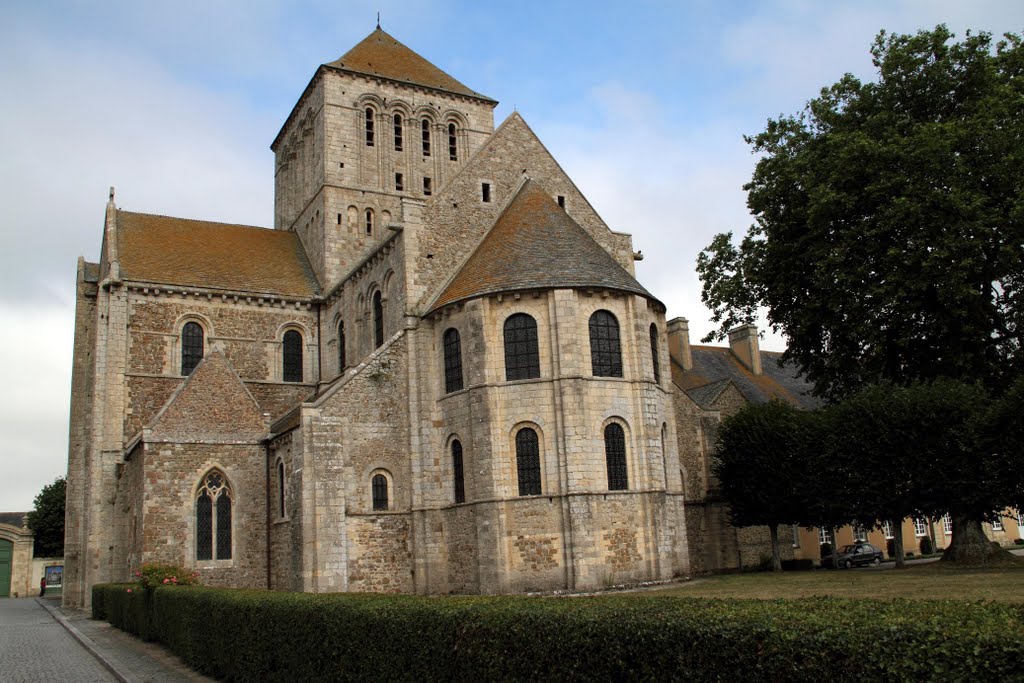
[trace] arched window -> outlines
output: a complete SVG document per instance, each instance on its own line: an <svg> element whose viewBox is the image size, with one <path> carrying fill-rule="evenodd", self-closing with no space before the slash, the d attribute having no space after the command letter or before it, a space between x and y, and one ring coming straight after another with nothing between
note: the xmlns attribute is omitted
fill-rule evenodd
<svg viewBox="0 0 1024 683"><path fill-rule="evenodd" d="M444 333L443 340L445 387L445 392L449 393L463 389L463 381L460 338L458 331L454 328L450 328Z"/></svg>
<svg viewBox="0 0 1024 683"><path fill-rule="evenodd" d="M430 122L426 119L421 119L422 151L423 157L429 157L431 153L430 146Z"/></svg>
<svg viewBox="0 0 1024 683"><path fill-rule="evenodd" d="M448 123L448 137L449 157L451 161L457 161L458 157L457 152L457 130L454 123Z"/></svg>
<svg viewBox="0 0 1024 683"><path fill-rule="evenodd" d="M197 322L188 322L183 326L181 336L181 372L182 376L188 376L204 357L204 334L203 329Z"/></svg>
<svg viewBox="0 0 1024 683"><path fill-rule="evenodd" d="M365 231L367 235L372 235L374 226L374 214L373 209L367 208L364 215L365 219Z"/></svg>
<svg viewBox="0 0 1024 683"><path fill-rule="evenodd" d="M373 476L371 481L372 503L372 508L374 511L389 510L388 489L388 483L387 478L384 474L378 473Z"/></svg>
<svg viewBox="0 0 1024 683"><path fill-rule="evenodd" d="M653 373L655 383L660 384L660 370L658 350L658 332L656 324L652 323L650 326L650 339L652 359Z"/></svg>
<svg viewBox="0 0 1024 683"><path fill-rule="evenodd" d="M303 379L303 358L302 347L303 343L301 334L295 330L287 330L283 337L283 381L288 382L301 382Z"/></svg>
<svg viewBox="0 0 1024 683"><path fill-rule="evenodd" d="M541 494L541 484L539 446L537 433L531 428L522 428L515 436L518 487L518 491L520 496Z"/></svg>
<svg viewBox="0 0 1024 683"><path fill-rule="evenodd" d="M590 317L589 326L589 332L592 362L592 372L593 376L616 377L623 377L622 367L619 328L618 323L614 315L604 310L598 310Z"/></svg>
<svg viewBox="0 0 1024 683"><path fill-rule="evenodd" d="M337 338L338 354L338 369L339 373L343 372L346 367L346 343L344 321L340 320L338 324Z"/></svg>
<svg viewBox="0 0 1024 683"><path fill-rule="evenodd" d="M213 470L205 476L197 494L195 506L196 522L196 560L230 560L232 556L232 498L225 476L219 470Z"/></svg>
<svg viewBox="0 0 1024 683"><path fill-rule="evenodd" d="M454 500L456 504L465 502L464 466L463 465L463 450L460 441L454 440L451 446L453 465L454 493Z"/></svg>
<svg viewBox="0 0 1024 683"><path fill-rule="evenodd" d="M610 423L605 428L604 432L608 486L609 490L626 490L628 486L628 478L626 466L625 436L622 427L616 423Z"/></svg>
<svg viewBox="0 0 1024 683"><path fill-rule="evenodd" d="M284 518L286 513L285 502L285 473L283 461L279 460L277 469L278 481L278 489L279 517Z"/></svg>
<svg viewBox="0 0 1024 683"><path fill-rule="evenodd" d="M374 114L373 109L369 107L365 109L365 140L366 146L374 146Z"/></svg>
<svg viewBox="0 0 1024 683"><path fill-rule="evenodd" d="M395 151L402 151L403 147L403 137L402 116L396 113L393 118L394 142L394 147Z"/></svg>
<svg viewBox="0 0 1024 683"><path fill-rule="evenodd" d="M384 342L384 332L383 309L382 296L380 290L374 293L372 301L373 311L374 336L375 348L380 347Z"/></svg>
<svg viewBox="0 0 1024 683"><path fill-rule="evenodd" d="M527 314L518 313L509 317L504 324L504 341L506 376L507 381L536 378L540 377L539 358L537 338L537 328L535 320Z"/></svg>

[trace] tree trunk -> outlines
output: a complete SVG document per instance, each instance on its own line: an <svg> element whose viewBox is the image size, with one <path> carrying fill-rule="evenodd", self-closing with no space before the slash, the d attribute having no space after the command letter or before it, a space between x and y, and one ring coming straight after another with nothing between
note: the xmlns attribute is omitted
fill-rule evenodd
<svg viewBox="0 0 1024 683"><path fill-rule="evenodd" d="M905 568L904 541L903 543L902 521L904 520L900 520L894 523L893 536L895 556L895 568L900 569Z"/></svg>
<svg viewBox="0 0 1024 683"><path fill-rule="evenodd" d="M953 516L953 532L951 541L941 559L945 561L967 564L988 564L993 558L1010 554L1000 548L986 537L979 520L963 516Z"/></svg>
<svg viewBox="0 0 1024 683"><path fill-rule="evenodd" d="M778 542L778 525L772 523L769 527L771 540L772 554L772 567L773 571L778 572L782 571L781 564L781 560Z"/></svg>

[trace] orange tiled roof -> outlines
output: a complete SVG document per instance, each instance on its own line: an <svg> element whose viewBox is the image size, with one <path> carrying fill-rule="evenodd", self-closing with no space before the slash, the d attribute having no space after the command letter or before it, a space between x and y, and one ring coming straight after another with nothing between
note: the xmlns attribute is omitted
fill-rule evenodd
<svg viewBox="0 0 1024 683"><path fill-rule="evenodd" d="M318 292L318 284L296 234L262 228L120 211L117 212L118 254L122 278L132 281L309 298Z"/></svg>
<svg viewBox="0 0 1024 683"><path fill-rule="evenodd" d="M534 181L527 181L503 212L482 242L438 298L431 309L436 309L450 303L482 295L529 289L550 288L604 288L622 290L655 299L624 269Z"/></svg>
<svg viewBox="0 0 1024 683"><path fill-rule="evenodd" d="M400 82L417 85L497 103L494 100L470 89L434 65L378 27L377 29L337 60L327 63L326 66L362 74L381 77Z"/></svg>

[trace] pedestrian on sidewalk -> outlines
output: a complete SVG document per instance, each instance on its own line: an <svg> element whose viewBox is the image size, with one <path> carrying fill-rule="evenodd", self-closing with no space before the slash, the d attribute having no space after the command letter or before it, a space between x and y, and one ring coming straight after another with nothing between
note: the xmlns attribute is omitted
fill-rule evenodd
<svg viewBox="0 0 1024 683"><path fill-rule="evenodd" d="M45 575L41 578L40 585L40 597L43 597L45 593L46 585L46 580Z"/></svg>

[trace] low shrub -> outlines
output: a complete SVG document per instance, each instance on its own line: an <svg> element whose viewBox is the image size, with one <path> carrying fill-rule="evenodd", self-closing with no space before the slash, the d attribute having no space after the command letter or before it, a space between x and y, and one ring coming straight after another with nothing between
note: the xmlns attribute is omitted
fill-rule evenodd
<svg viewBox="0 0 1024 683"><path fill-rule="evenodd" d="M832 555L833 551L832 545L829 543L821 543L819 549L819 557L822 558Z"/></svg>
<svg viewBox="0 0 1024 683"><path fill-rule="evenodd" d="M932 543L930 537L926 536L921 538L919 545L919 548L921 555L930 555L933 551Z"/></svg>
<svg viewBox="0 0 1024 683"><path fill-rule="evenodd" d="M164 585L199 585L199 573L177 565L152 562L141 565L135 574L140 584L145 588L154 588Z"/></svg>
<svg viewBox="0 0 1024 683"><path fill-rule="evenodd" d="M915 555L912 551L909 551L905 552L905 558L910 559L908 558L913 558Z"/></svg>
<svg viewBox="0 0 1024 683"><path fill-rule="evenodd" d="M148 609L155 636L195 669L212 676L240 681L343 680L504 680L555 679L643 680L670 678L707 680L743 678L752 681L799 680L918 680L929 679L1008 680L1020 674L1017 664L1024 655L1024 611L1013 605L943 601L885 601L815 598L796 600L717 600L633 595L566 598L392 596L359 594L301 594L194 587L163 587L141 593L153 597L149 602L121 586L104 586L103 604ZM127 613L117 617L138 626Z"/></svg>
<svg viewBox="0 0 1024 683"><path fill-rule="evenodd" d="M1020 546L1024 546L1024 538L1019 538L1014 540L1014 545Z"/></svg>
<svg viewBox="0 0 1024 683"><path fill-rule="evenodd" d="M814 569L814 561L810 559L789 559L781 561L782 569L786 571L809 571Z"/></svg>

